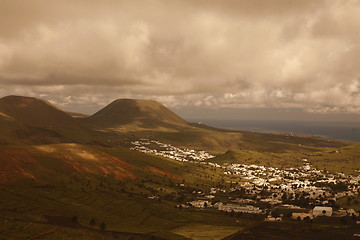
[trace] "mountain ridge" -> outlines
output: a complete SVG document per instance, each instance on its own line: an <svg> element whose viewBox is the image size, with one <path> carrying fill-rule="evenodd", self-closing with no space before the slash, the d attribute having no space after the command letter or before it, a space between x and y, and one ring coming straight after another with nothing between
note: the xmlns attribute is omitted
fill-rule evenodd
<svg viewBox="0 0 360 240"><path fill-rule="evenodd" d="M222 153L230 149L235 150L243 149L261 151L274 151L279 152L299 150L310 151L316 151L319 147L348 145L347 143L305 136L289 136L282 134L259 133L222 129L196 124L189 123L157 101L151 100L129 99L117 99L89 117L75 118L46 101L37 98L17 96L8 96L0 99L0 131L4 134L0 135L0 144L15 144L19 143L26 144L81 143L109 146L124 145L128 139L150 138L173 144L178 147L191 148L210 151L215 154Z"/></svg>

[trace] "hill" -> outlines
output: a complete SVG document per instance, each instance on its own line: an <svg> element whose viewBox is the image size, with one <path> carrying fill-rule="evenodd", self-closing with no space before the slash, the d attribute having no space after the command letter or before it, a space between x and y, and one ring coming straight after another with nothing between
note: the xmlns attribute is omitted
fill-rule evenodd
<svg viewBox="0 0 360 240"><path fill-rule="evenodd" d="M282 134L259 133L216 128L200 124L188 123L183 119L157 101L148 100L118 99L91 116L77 119L89 127L111 135L134 140L141 138L147 138L156 139L160 141L170 143L176 146L210 151L215 154L223 153L228 150L247 150L271 152L316 151L324 147L337 147L346 145L345 143L337 141L330 141L322 138L296 135ZM112 143L117 139L111 139Z"/></svg>
<svg viewBox="0 0 360 240"><path fill-rule="evenodd" d="M172 230L179 227L193 230L193 223L198 222L204 224L210 229L216 226L220 228L231 225L231 232L235 232L241 227L248 225L252 220L243 220L236 222L232 217L215 213L203 213L192 209L184 210L174 208L175 204L190 199L193 191L200 191L221 183L222 170L195 164L185 164L181 162L149 155L119 147L114 148L104 147L98 147L76 144L53 144L49 145L23 146L0 146L0 198L1 226L5 226L1 233L7 236L28 238L50 230L56 226L72 233L65 239L77 239L75 228L92 236L96 234L107 236L120 235L120 240L122 235L135 236L129 239L187 239ZM106 231L99 232L99 226L101 222L106 222ZM64 234L60 231L54 234L54 240L58 234ZM210 181L209 174L216 174ZM95 228L90 222L94 218ZM185 180L186 178L186 187L181 185ZM17 226L21 226L22 230L17 230ZM160 199L152 199L153 195ZM77 222L73 221L75 215ZM28 224L29 229L24 228ZM146 234L140 236L135 234Z"/></svg>
<svg viewBox="0 0 360 240"><path fill-rule="evenodd" d="M190 124L158 102L151 100L140 100L122 99L116 100L93 115L88 117L75 118L43 100L28 97L12 96L0 98L0 129L1 133L0 144L26 144L75 143L93 143L104 146L125 146L128 139L134 140L145 137L159 140L180 147L206 150L216 154L222 153L228 150L248 150L260 152L313 152L329 147L339 147L347 145L347 143L314 137L285 134L274 134L227 130L210 127L200 124Z"/></svg>
<svg viewBox="0 0 360 240"><path fill-rule="evenodd" d="M32 179L40 182L53 183L64 177L78 177L82 179L89 179L100 176L108 175L120 180L128 178L135 178L131 165L116 157L83 145L70 143L72 144L53 144L49 145L21 146L6 146L0 147L0 169L1 167L0 183L12 182L23 179Z"/></svg>
<svg viewBox="0 0 360 240"><path fill-rule="evenodd" d="M0 142L6 143L43 144L50 143L73 142L85 142L94 137L94 132L66 113L44 100L30 97L16 96L7 96L0 99L0 130L2 134Z"/></svg>
<svg viewBox="0 0 360 240"><path fill-rule="evenodd" d="M144 100L122 99L118 99L91 116L83 119L86 122L97 128L123 128L132 129L136 128L147 129L158 129L182 127L187 127L188 123L180 117L170 110L158 102L153 100Z"/></svg>
<svg viewBox="0 0 360 240"><path fill-rule="evenodd" d="M76 121L68 114L58 109L47 101L35 98L30 97L14 96L7 96L0 99L0 112L21 123L34 126L50 128L55 127L74 127L74 126L78 127L81 125Z"/></svg>

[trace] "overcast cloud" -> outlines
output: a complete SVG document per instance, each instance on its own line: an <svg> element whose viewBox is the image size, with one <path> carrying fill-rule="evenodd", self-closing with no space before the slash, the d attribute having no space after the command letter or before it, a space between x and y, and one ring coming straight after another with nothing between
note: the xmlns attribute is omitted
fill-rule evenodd
<svg viewBox="0 0 360 240"><path fill-rule="evenodd" d="M131 1L63 0L59 1L37 0L0 0L0 96L13 94L43 97L66 109L88 112L92 112L116 98L154 98L173 108L196 107L216 108L223 107L239 109L249 108L302 109L307 112L326 113L343 112L360 114L360 1L342 0L323 1L319 0L274 0L270 1L256 0L243 1L239 0L155 0Z"/></svg>

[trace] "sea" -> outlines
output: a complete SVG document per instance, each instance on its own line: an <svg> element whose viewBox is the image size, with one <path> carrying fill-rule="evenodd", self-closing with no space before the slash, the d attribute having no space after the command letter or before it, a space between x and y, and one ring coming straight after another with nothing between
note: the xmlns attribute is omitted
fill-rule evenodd
<svg viewBox="0 0 360 240"><path fill-rule="evenodd" d="M249 131L269 133L295 133L303 135L318 136L329 139L341 140L355 142L360 142L360 122L333 122L311 121L277 121L273 120L269 121L261 120L230 120L208 119L187 119L190 122L202 123L210 126L229 129Z"/></svg>

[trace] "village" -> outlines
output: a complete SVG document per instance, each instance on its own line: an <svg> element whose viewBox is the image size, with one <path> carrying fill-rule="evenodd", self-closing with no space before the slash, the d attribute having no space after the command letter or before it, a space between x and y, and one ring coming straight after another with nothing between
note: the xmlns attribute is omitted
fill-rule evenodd
<svg viewBox="0 0 360 240"><path fill-rule="evenodd" d="M360 176L346 175L342 173L332 173L314 168L306 159L302 159L302 167L281 169L274 167L268 167L251 164L252 165L234 163L221 165L216 163L211 162L212 155L204 151L200 151L188 149L182 149L158 141L146 139L142 139L131 143L135 146L130 149L135 150L184 162L188 162L207 165L214 167L223 169L224 176L228 177L229 188L212 188L207 191L194 192L193 196L197 199L178 205L179 208L188 208L192 207L200 210L211 209L229 213L256 214L267 216L264 221L282 221L282 217L286 216L299 220L310 220L318 216L337 217L350 216L356 219L360 214L353 209L343 209L338 207L337 203L340 198L346 197L351 198L359 195L360 191Z"/></svg>
<svg viewBox="0 0 360 240"><path fill-rule="evenodd" d="M144 153L151 154L168 158L173 159L179 161L186 162L190 161L195 162L203 161L215 157L204 151L199 151L187 149L182 149L172 146L172 145L159 142L160 141L145 139L141 139L138 141L130 142L135 146L130 149L132 150L136 150Z"/></svg>

